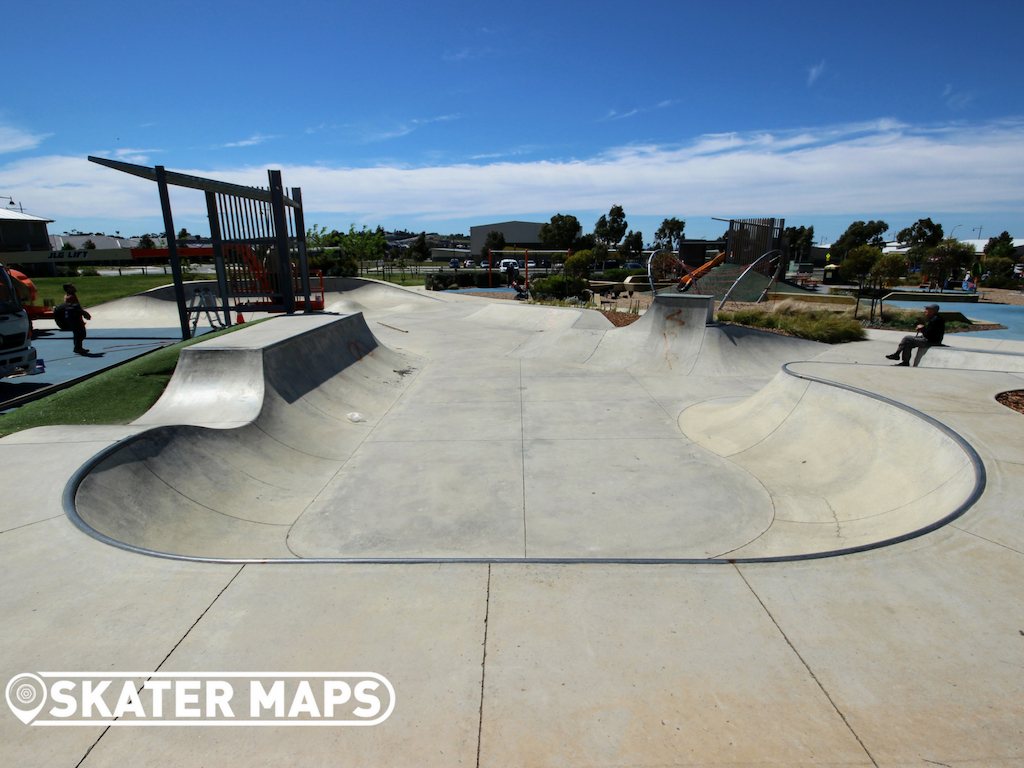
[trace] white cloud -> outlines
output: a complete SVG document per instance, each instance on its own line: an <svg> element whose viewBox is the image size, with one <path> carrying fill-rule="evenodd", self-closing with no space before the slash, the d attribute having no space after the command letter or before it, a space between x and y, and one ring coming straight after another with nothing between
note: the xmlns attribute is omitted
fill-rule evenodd
<svg viewBox="0 0 1024 768"><path fill-rule="evenodd" d="M234 142L230 142L221 146L226 147L242 147L259 145L270 139L277 138L276 136L268 136L259 134L255 134L247 139Z"/></svg>
<svg viewBox="0 0 1024 768"><path fill-rule="evenodd" d="M34 149L46 138L53 134L32 134L17 128L10 126L0 125L0 154Z"/></svg>
<svg viewBox="0 0 1024 768"><path fill-rule="evenodd" d="M807 85L810 86L816 82L824 71L827 63L823 60L820 63L809 68L808 73L809 71Z"/></svg>
<svg viewBox="0 0 1024 768"><path fill-rule="evenodd" d="M947 101L947 106L954 110L961 110L970 104L973 99L973 94L966 92L955 92L948 96Z"/></svg>
<svg viewBox="0 0 1024 768"><path fill-rule="evenodd" d="M269 164L263 167L196 169L172 168L186 173L244 184L266 186L266 167L281 167L287 185L301 186L309 213L332 213L372 221L399 216L438 220L531 213L546 218L554 212L604 210L611 198L634 215L664 215L682 211L686 216L775 215L792 216L859 213L1024 211L1024 122L914 127L883 119L872 122L780 132L737 133L702 136L680 146L651 145L618 147L588 159L487 162L412 167L396 165L367 168ZM0 168L0 186L15 190L37 213L51 217L148 217L160 215L155 185L76 158L52 156L18 160ZM175 189L172 200L176 215L202 215L206 207L201 193Z"/></svg>
<svg viewBox="0 0 1024 768"><path fill-rule="evenodd" d="M452 114L441 115L433 118L413 119L412 122L416 124L427 124L437 122L443 122L461 119L461 114L456 113Z"/></svg>
<svg viewBox="0 0 1024 768"><path fill-rule="evenodd" d="M158 153L162 151L158 149L141 149L119 148L113 152L113 157L118 160L131 163L142 164L148 163L150 155L154 153ZM111 153L97 153L98 156L107 156Z"/></svg>
<svg viewBox="0 0 1024 768"><path fill-rule="evenodd" d="M473 54L473 50L469 48L464 48L454 52L447 51L442 54L442 60L448 62L460 62L470 58Z"/></svg>

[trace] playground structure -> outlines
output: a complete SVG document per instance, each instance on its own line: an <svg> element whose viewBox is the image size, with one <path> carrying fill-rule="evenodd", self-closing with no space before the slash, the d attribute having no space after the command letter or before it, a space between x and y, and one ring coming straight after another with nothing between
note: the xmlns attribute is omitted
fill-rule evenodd
<svg viewBox="0 0 1024 768"><path fill-rule="evenodd" d="M268 170L268 188L249 187L167 171L162 165L152 168L103 158L89 157L89 161L157 182L165 228L168 256L174 282L182 339L190 339L196 324L190 322L190 316L218 311L223 315L223 326L231 326L231 311L244 318L243 312L293 313L319 311L324 307L322 274L314 273L319 285L312 285L307 260L301 190L293 187L286 196L280 171ZM169 184L203 191L205 195L218 288L218 300L214 306L204 297L187 305L168 189Z"/></svg>

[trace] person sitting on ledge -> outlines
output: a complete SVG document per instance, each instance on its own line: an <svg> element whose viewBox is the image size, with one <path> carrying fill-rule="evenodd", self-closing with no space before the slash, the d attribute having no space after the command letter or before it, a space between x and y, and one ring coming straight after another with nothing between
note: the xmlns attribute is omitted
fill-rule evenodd
<svg viewBox="0 0 1024 768"><path fill-rule="evenodd" d="M938 304L930 304L925 307L926 322L917 325L917 335L913 336L908 335L903 338L896 352L886 356L889 360L902 360L895 365L902 366L909 366L911 351L916 348L926 348L942 344L945 330L945 320L938 315L939 308Z"/></svg>

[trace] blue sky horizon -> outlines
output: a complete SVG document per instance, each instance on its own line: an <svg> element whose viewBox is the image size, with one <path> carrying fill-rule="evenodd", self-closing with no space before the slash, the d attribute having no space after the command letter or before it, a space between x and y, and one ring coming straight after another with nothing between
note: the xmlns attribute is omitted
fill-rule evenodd
<svg viewBox="0 0 1024 768"><path fill-rule="evenodd" d="M267 168L281 168L286 185L302 187L308 224L469 233L470 226L508 220L546 221L556 213L577 215L586 231L615 203L624 206L630 226L650 242L663 217L684 218L687 237L717 237L725 227L711 217L774 216L815 228L816 240L833 241L854 220L884 219L894 232L928 216L962 239L1024 233L1024 56L1016 36L1024 21L1024 6L934 2L815 4L805 2L700 4L646 1L638 4L510 2L494 8L467 2L293 3L179 0L170 4L41 0L5 11L7 61L30 63L5 75L0 96L0 196L13 197L28 212L54 220L51 231L162 232L156 185L88 162L90 154L263 187ZM176 226L208 234L203 198L198 192L177 190L172 195Z"/></svg>

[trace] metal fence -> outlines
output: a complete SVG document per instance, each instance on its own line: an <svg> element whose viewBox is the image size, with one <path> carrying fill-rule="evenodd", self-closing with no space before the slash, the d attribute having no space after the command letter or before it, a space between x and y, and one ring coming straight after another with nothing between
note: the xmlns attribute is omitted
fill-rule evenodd
<svg viewBox="0 0 1024 768"><path fill-rule="evenodd" d="M101 158L89 157L89 161L157 182L164 221L169 260L175 287L183 338L191 338L189 315L211 310L204 302L187 307L182 277L180 256L167 187L173 185L200 190L205 193L211 236L207 242L212 245L216 272L219 298L217 312L223 314L223 325L231 325L231 312L308 312L323 308L322 282L317 292L311 285L307 260L301 190L293 187L286 196L280 171L269 170L267 187L250 187L168 171L162 165L152 168Z"/></svg>

